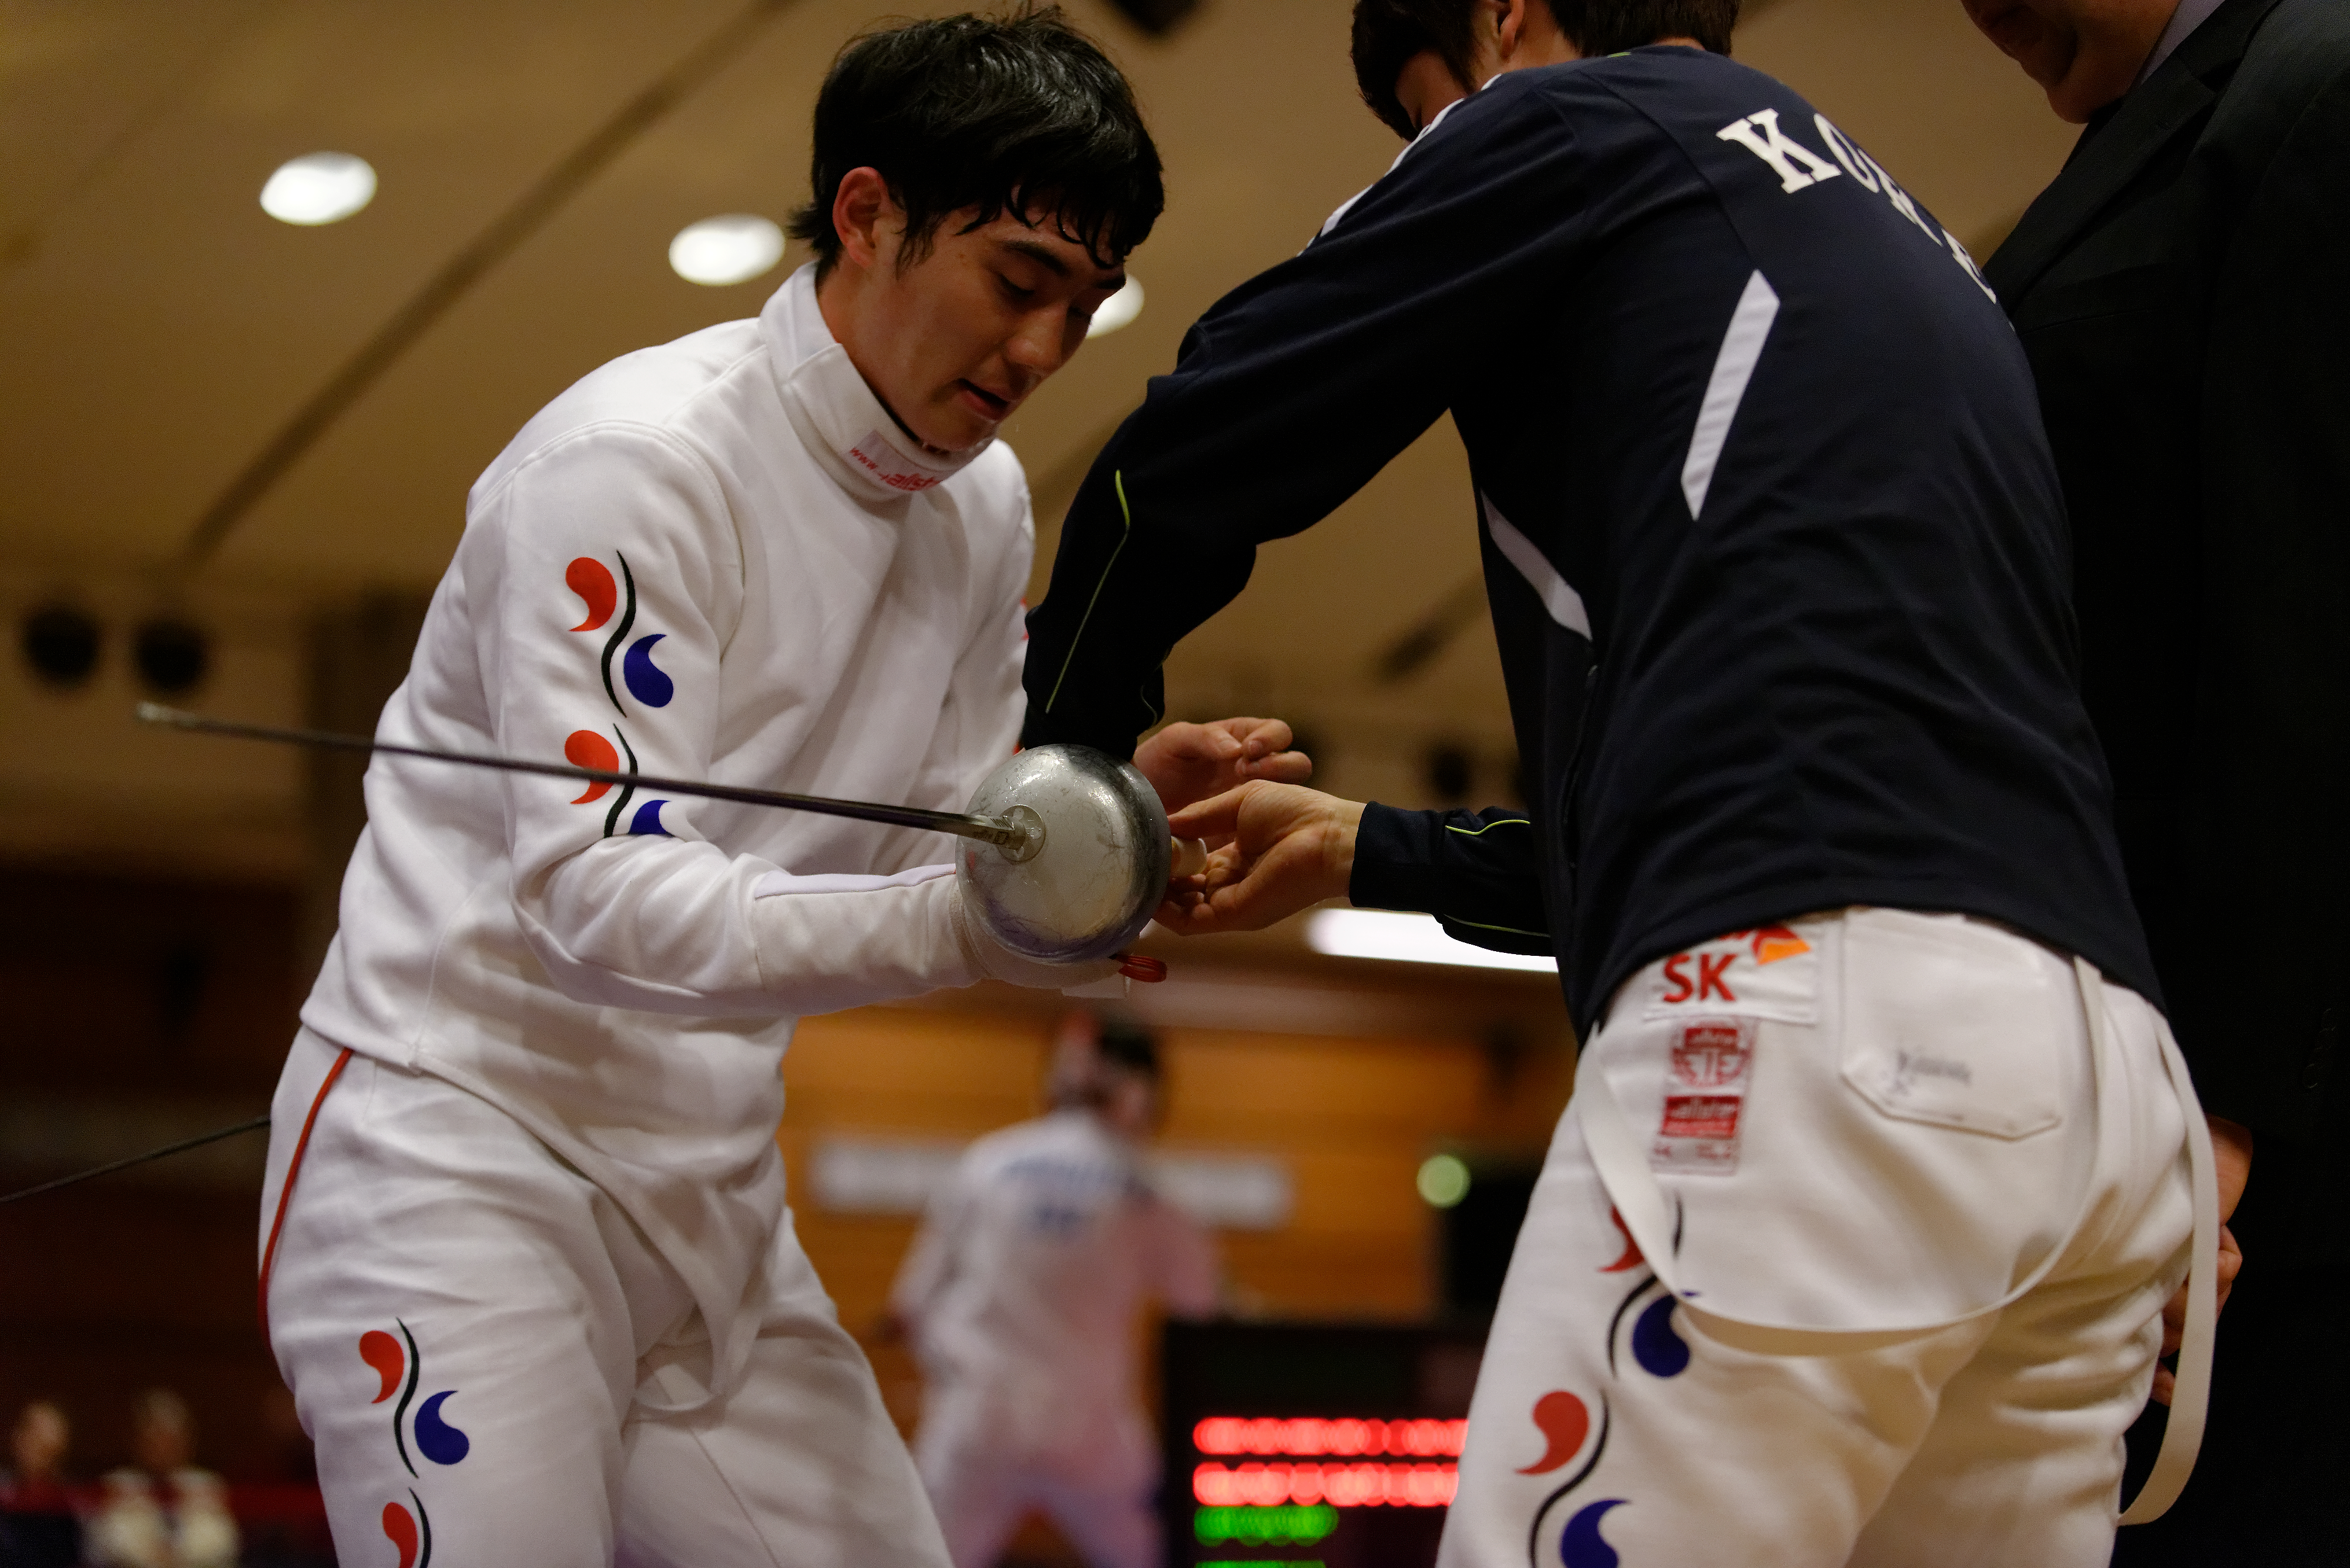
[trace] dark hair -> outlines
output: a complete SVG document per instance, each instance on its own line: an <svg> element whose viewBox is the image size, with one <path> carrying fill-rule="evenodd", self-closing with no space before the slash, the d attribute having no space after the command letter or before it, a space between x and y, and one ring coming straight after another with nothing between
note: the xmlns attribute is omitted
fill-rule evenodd
<svg viewBox="0 0 2350 1568"><path fill-rule="evenodd" d="M1097 1044L1103 1062L1155 1078L1161 1073L1156 1038L1151 1031L1129 1020L1113 1016L1101 1020Z"/></svg>
<svg viewBox="0 0 2350 1568"><path fill-rule="evenodd" d="M828 272L842 247L831 214L842 178L857 167L878 169L908 220L906 262L925 254L949 215L976 208L970 232L1008 212L1026 219L1049 203L1061 233L1107 266L1143 243L1164 206L1161 164L1127 80L1096 45L1068 24L1058 6L1024 5L999 17L968 14L913 23L861 36L844 47L827 74L815 113L810 201L791 216L789 233L812 245L822 272Z"/></svg>
<svg viewBox="0 0 2350 1568"><path fill-rule="evenodd" d="M1433 52L1464 89L1471 88L1475 46L1472 20L1477 0L1357 0L1352 25L1352 56L1360 96L1382 122L1408 140L1417 131L1397 98L1397 82L1406 63L1422 52ZM1560 29L1586 57L1610 55L1673 36L1692 37L1711 52L1729 56L1740 0L1529 0L1546 5Z"/></svg>
<svg viewBox="0 0 2350 1568"><path fill-rule="evenodd" d="M1395 89L1405 65L1422 52L1433 52L1464 89L1471 88L1474 50L1473 0L1357 0L1352 24L1351 54L1360 95L1378 118L1401 137L1410 140L1418 130L1401 106Z"/></svg>

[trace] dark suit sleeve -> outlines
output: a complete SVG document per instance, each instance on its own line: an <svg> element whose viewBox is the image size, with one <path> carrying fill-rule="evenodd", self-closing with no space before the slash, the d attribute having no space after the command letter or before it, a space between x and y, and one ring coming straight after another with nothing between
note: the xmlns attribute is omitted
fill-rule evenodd
<svg viewBox="0 0 2350 1568"><path fill-rule="evenodd" d="M2350 74L2342 74L2309 100L2250 195L2218 281L2204 386L2204 518L2195 788L2196 958L2177 998L2180 1038L2208 1110L2259 1128L2310 1133L2324 1083L2346 1068L2336 1057L2350 1005L2350 823L2342 797L2350 772Z"/></svg>
<svg viewBox="0 0 2350 1568"><path fill-rule="evenodd" d="M1525 813L1503 807L1475 811L1407 811L1374 804L1367 805L1359 826L1348 898L1359 907L1432 913L1454 939L1495 950L1548 956L1556 951L1543 896L1534 829Z"/></svg>
<svg viewBox="0 0 2350 1568"><path fill-rule="evenodd" d="M1432 423L1491 345L1509 339L1507 300L1523 298L1575 248L1589 169L1558 113L1538 96L1499 94L1466 103L1303 254L1251 281L1218 304L1188 334L1174 373L1153 379L1144 404L1113 437L1080 489L1065 524L1046 598L1029 616L1024 742L1076 742L1129 755L1137 735L1163 715L1162 662L1175 643L1246 586L1259 544L1304 530L1338 506Z"/></svg>

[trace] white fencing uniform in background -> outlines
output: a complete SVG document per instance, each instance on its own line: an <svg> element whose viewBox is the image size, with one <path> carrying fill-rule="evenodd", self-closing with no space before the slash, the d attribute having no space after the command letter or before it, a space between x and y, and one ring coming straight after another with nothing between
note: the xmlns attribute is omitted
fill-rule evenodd
<svg viewBox="0 0 2350 1568"><path fill-rule="evenodd" d="M368 823L342 888L341 921L277 1096L264 1216L264 1297L275 1349L317 1449L335 1537L347 1561L570 1565L612 1560L709 1564L938 1563L943 1551L870 1376L792 1239L775 1134L784 1106L778 1066L795 1016L971 982L1006 960L963 928L938 836L802 814L379 756L366 776ZM536 417L474 485L457 555L435 594L409 677L381 715L382 740L954 810L1014 746L1031 531L1024 479L1008 448L917 455L826 328L804 268L760 315L623 358L586 377Z"/></svg>
<svg viewBox="0 0 2350 1568"><path fill-rule="evenodd" d="M1440 1564L1457 1568L1680 1568L1691 1540L1714 1542L1707 1562L1774 1568L2102 1568L2111 1550L2125 1431L2147 1400L2166 1302L2187 1272L2191 1213L2189 1139L2202 1117L2160 1015L2139 996L2003 928L1960 917L1859 909L1726 938L1646 966L1620 989L1588 1049L1518 1241L1483 1362ZM1611 1150L1594 1102L1603 1091L1632 1137ZM1642 1185L1663 1200L1651 1225L1626 1223Z"/></svg>
<svg viewBox="0 0 2350 1568"><path fill-rule="evenodd" d="M1206 1315L1217 1305L1217 1265L1212 1241L1196 1222L1153 1189L1136 1148L1087 1109L1070 1108L980 1138L937 1195L893 1291L892 1308L911 1332L926 1383L916 1458L957 1568L991 1568L1021 1517L1043 1509L1095 1568L1155 1568L1161 1557L1152 1498L1159 1460L1136 1389L1137 1313L1153 1296L1178 1315Z"/></svg>

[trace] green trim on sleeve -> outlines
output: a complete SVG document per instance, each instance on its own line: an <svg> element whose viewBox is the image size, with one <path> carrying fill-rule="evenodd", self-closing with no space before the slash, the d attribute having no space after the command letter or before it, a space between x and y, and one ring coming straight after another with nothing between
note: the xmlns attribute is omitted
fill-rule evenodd
<svg viewBox="0 0 2350 1568"><path fill-rule="evenodd" d="M1437 918L1443 921L1476 929L1488 930L1553 940L1553 933L1546 930L1532 930L1495 924L1473 921L1435 911Z"/></svg>
<svg viewBox="0 0 2350 1568"><path fill-rule="evenodd" d="M1071 646L1045 706L1047 712L1052 711L1098 597L1131 531L1131 515L1123 486L1122 470L1114 472L1114 487L1120 504L1123 532L1097 582L1072 640Z"/></svg>
<svg viewBox="0 0 2350 1568"><path fill-rule="evenodd" d="M1450 824L1446 825L1446 831L1470 837L1481 836L1493 827L1503 826L1531 826L1530 819L1497 819L1474 831L1468 830Z"/></svg>

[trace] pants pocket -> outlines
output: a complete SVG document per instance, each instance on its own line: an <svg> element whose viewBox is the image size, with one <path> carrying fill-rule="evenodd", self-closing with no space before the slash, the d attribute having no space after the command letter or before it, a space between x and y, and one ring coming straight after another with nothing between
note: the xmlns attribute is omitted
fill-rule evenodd
<svg viewBox="0 0 2350 1568"><path fill-rule="evenodd" d="M2065 1077L2058 1044L2080 1034L2078 993L2070 968L2053 954L2012 932L1963 917L1871 909L1851 911L1844 933L1841 1070L1846 1083L1885 1116L2013 1140L2059 1127L2064 1116Z"/></svg>

